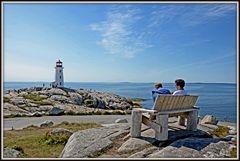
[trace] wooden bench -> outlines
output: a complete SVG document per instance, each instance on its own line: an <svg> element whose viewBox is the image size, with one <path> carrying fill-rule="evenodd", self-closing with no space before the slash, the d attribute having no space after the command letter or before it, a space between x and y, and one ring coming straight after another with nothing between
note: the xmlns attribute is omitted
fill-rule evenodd
<svg viewBox="0 0 240 161"><path fill-rule="evenodd" d="M142 123L146 125L155 130L155 138L160 141L163 141L168 139L168 117L174 116L178 116L178 124L184 126L185 126L185 119L187 119L186 129L189 130L193 130L193 131L197 130L198 113L199 107L198 109L195 105L197 101L198 97L199 96L187 95L189 96L177 95L158 95L153 106L152 110L145 109L141 108L136 108L132 110L132 114L131 119L132 122L130 135L132 136L130 137L140 137L141 135L141 125ZM151 115L149 116L156 116L156 120L154 121L144 115L141 114L143 113L147 113Z"/></svg>

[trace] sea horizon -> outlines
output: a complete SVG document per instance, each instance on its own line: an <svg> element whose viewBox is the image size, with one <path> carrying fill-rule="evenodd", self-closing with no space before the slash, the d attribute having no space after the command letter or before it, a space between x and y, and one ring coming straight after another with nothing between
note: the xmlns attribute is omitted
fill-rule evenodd
<svg viewBox="0 0 240 161"><path fill-rule="evenodd" d="M158 83L156 82L142 82L126 81L65 81L65 83L148 83L146 84L151 83ZM235 82L186 82L186 84L238 84ZM3 84L6 83L51 83L51 81L4 81ZM170 84L175 82L164 82L158 81L164 84Z"/></svg>

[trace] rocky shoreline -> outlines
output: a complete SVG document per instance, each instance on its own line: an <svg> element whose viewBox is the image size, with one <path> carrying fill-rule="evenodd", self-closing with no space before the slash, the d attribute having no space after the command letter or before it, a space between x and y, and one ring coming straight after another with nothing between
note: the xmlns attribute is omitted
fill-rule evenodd
<svg viewBox="0 0 240 161"><path fill-rule="evenodd" d="M16 90L10 90L4 91L4 95L3 100L4 103L3 108L3 114L5 118L8 117L34 116L51 115L60 115L64 114L71 115L98 114L124 114L128 113L132 108L141 107L138 103L134 102L130 99L123 97L113 93L107 92L101 92L93 90L83 89L56 88L40 87L31 87L33 88L28 88Z"/></svg>

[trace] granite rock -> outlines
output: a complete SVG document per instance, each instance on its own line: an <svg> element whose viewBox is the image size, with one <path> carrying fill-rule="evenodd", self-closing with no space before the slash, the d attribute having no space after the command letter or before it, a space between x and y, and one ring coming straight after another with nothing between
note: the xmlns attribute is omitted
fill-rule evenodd
<svg viewBox="0 0 240 161"><path fill-rule="evenodd" d="M119 137L124 134L128 133L129 131L129 126L125 125L114 125L112 126L102 127L100 128L88 129L76 132L72 134L64 148L60 156L62 158L84 158L95 157L97 156L99 152L106 150L112 146L113 144L113 140Z"/></svg>
<svg viewBox="0 0 240 161"><path fill-rule="evenodd" d="M4 148L3 151L3 158L17 158L17 157L21 152L17 150L9 148Z"/></svg>
<svg viewBox="0 0 240 161"><path fill-rule="evenodd" d="M204 116L202 120L199 122L202 124L210 124L217 125L218 121L215 116L211 115L208 115Z"/></svg>

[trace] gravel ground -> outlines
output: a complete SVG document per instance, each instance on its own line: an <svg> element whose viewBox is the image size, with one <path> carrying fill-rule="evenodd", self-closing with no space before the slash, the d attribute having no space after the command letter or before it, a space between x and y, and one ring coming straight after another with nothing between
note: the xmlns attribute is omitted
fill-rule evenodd
<svg viewBox="0 0 240 161"><path fill-rule="evenodd" d="M26 127L30 125L36 125L38 126L43 122L47 120L50 120L54 122L55 125L64 121L73 122L95 122L101 124L114 124L116 119L127 119L129 123L130 121L131 115L96 115L78 116L69 116L63 115L65 116L52 116L34 117L27 117L11 118L3 119L3 126L4 130L9 130L13 128L16 129L20 129Z"/></svg>

